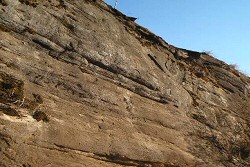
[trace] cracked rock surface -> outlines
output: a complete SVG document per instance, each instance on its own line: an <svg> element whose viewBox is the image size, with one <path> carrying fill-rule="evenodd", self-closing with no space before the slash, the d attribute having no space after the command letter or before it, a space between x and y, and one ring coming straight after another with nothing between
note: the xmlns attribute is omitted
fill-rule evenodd
<svg viewBox="0 0 250 167"><path fill-rule="evenodd" d="M229 65L209 55L172 46L159 37L134 22L134 20L114 9L100 0L0 0L0 166L40 167L49 166L94 166L106 167L123 166L169 167L201 166L222 167L250 166L250 79Z"/></svg>

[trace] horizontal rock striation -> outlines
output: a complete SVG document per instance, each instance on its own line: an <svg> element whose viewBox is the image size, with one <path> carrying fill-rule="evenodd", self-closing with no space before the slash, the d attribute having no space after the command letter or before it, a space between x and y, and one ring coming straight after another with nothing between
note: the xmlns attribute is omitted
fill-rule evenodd
<svg viewBox="0 0 250 167"><path fill-rule="evenodd" d="M0 166L21 166L25 167L36 166L134 166L162 167L209 166L250 166L250 141L249 137L250 107L250 79L229 65L207 54L188 50L172 46L156 35L134 22L135 18L126 16L117 10L99 0L0 0L0 154Z"/></svg>

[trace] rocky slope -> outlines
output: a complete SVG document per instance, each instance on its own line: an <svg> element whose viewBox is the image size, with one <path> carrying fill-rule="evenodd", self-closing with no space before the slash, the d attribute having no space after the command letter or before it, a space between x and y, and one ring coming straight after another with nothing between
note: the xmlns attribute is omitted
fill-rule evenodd
<svg viewBox="0 0 250 167"><path fill-rule="evenodd" d="M42 167L47 166L99 166L103 167L120 166L177 167L194 166L229 167L250 165L250 79L225 63L204 53L200 53L171 46L159 37L134 22L134 18L128 17L99 0L0 0L0 157L0 166Z"/></svg>

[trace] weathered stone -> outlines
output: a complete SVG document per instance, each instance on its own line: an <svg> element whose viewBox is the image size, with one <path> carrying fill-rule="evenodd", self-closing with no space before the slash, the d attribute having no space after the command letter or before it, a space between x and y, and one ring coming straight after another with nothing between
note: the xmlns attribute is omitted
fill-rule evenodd
<svg viewBox="0 0 250 167"><path fill-rule="evenodd" d="M134 18L128 17L106 4L101 0L15 0L7 1L6 7L0 0L0 33L0 166L9 166L130 166L249 166L250 162L249 158L250 86L250 79L225 63L207 54L174 47L166 42L161 38L134 22Z"/></svg>

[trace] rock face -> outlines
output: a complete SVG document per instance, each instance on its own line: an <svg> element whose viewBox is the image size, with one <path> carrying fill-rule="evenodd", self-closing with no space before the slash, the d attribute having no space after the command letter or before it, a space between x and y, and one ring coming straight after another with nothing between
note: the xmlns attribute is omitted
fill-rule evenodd
<svg viewBox="0 0 250 167"><path fill-rule="evenodd" d="M144 28L135 23L132 18L126 16L99 0L0 0L0 162L1 166L43 167L48 166L98 166L102 167L123 166L173 167L198 166L209 166L213 167L228 166L250 166L250 79L225 63L205 53L201 53L174 47Z"/></svg>

